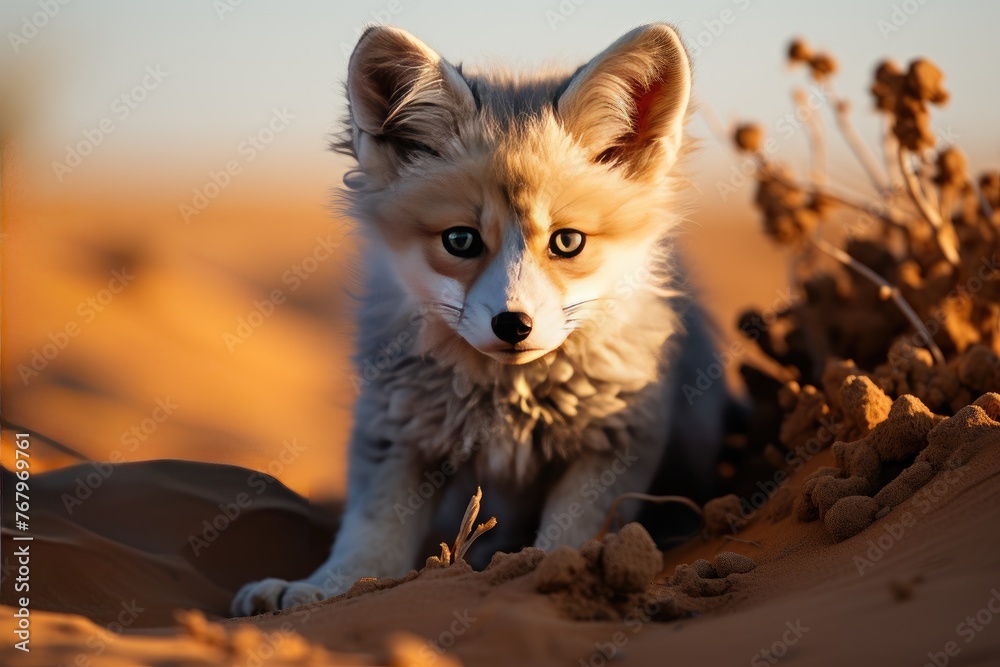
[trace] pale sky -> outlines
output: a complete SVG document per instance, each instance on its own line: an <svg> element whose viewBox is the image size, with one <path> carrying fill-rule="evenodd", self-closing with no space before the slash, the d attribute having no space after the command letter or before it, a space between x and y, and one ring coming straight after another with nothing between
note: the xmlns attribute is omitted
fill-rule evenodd
<svg viewBox="0 0 1000 667"><path fill-rule="evenodd" d="M790 37L801 34L817 48L830 50L842 64L836 87L855 101L862 132L876 146L878 124L868 110L867 86L874 62L888 55L903 63L920 53L939 63L953 102L933 117L940 132L957 138L977 166L1000 167L1000 132L996 131L1000 52L996 32L1000 22L1000 3L989 0L845 0L837 2L758 0L634 0L512 0L502 3L413 0L342 2L251 0L182 1L70 0L33 35L24 22L60 0L5 0L0 6L0 100L8 115L5 125L21 138L22 156L43 166L64 159L67 148L109 116L116 128L69 181L89 188L115 170L140 183L196 180L234 154L242 138L267 124L276 109L285 109L295 117L266 156L275 173L323 175L338 167L337 157L325 152L324 140L342 114L346 55L366 21L384 20L408 29L452 61L483 62L498 60L520 66L561 63L573 68L638 23L663 19L679 26L694 56L696 93L727 121L740 117L754 119L771 129L791 107L789 88L806 80L802 72L789 72L783 58ZM115 100L143 81L150 67L166 74L125 119L116 118ZM721 174L730 158L713 143L700 159L696 181ZM781 146L790 158L801 155L804 142L797 136ZM697 118L690 128L695 135L708 136L704 123ZM832 160L848 159L833 138Z"/></svg>

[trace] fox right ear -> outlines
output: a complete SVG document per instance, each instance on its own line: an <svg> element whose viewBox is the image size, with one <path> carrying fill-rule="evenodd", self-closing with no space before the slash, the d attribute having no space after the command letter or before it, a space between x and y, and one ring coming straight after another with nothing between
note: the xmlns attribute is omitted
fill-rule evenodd
<svg viewBox="0 0 1000 667"><path fill-rule="evenodd" d="M629 175L639 178L650 177L665 173L676 161L680 153L691 87L691 68L685 49L675 30L667 24L650 24L630 31L575 73L557 101L557 111L567 128L597 161L623 167Z"/></svg>
<svg viewBox="0 0 1000 667"><path fill-rule="evenodd" d="M456 68L411 34L403 30L387 26L372 26L362 35L349 61L347 88L353 148L361 171L372 177L388 180L398 173L401 167L421 154L445 155L458 137L461 122L475 113L476 106L471 90Z"/></svg>

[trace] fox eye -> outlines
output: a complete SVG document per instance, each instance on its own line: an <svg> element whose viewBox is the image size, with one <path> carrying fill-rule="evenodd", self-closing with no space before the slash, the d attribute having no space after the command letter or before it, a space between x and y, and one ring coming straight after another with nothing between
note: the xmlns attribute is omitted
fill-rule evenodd
<svg viewBox="0 0 1000 667"><path fill-rule="evenodd" d="M550 251L556 256L564 258L569 258L574 257L580 253L585 246L586 236L581 232L571 229L562 229L554 233L550 239L549 246Z"/></svg>
<svg viewBox="0 0 1000 667"><path fill-rule="evenodd" d="M445 248L452 255L463 258L473 258L482 254L485 250L485 246L479 234L475 229L468 227L453 227L442 232L442 241Z"/></svg>

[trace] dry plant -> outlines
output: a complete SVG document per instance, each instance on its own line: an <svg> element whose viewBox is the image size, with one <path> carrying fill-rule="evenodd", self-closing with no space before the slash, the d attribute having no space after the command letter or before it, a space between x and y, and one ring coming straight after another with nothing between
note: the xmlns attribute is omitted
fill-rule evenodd
<svg viewBox="0 0 1000 667"><path fill-rule="evenodd" d="M433 557L439 566L446 566L460 562L464 562L465 555L472 544L476 539L497 525L497 520L494 516L485 522L480 524L473 530L473 526L479 514L482 495L481 487L477 487L477 491L472 497L464 515L460 529L453 546L449 547L445 542L440 543L441 549L441 556Z"/></svg>
<svg viewBox="0 0 1000 667"><path fill-rule="evenodd" d="M950 101L941 70L932 61L919 57L903 69L887 59L876 67L870 89L875 111L884 120L880 156L870 149L854 125L851 103L835 91L837 60L796 39L787 50L790 65L805 67L872 191L864 195L844 186L853 174L827 173L822 108L800 119L812 154L807 178L773 158L776 145L756 123L744 123L726 131L709 113L706 117L723 140L751 159L756 181L755 205L762 214L764 233L789 249L796 303L776 313L744 312L737 325L773 362L774 371L747 365L741 369L754 405L746 441L731 452L733 463L745 465L765 453L769 467L777 467L817 434L823 419L843 419L837 396L845 377L865 374L891 398L913 393L937 414L953 414L982 394L1000 389L1000 172L988 171L973 179L962 150L937 140L931 124L931 110ZM807 108L803 92L795 92L800 111Z"/></svg>
<svg viewBox="0 0 1000 667"><path fill-rule="evenodd" d="M852 359L863 370L883 376L881 384L893 396L913 388L898 373L907 363L892 356L916 354L930 375L961 375L961 357L971 351L978 358L995 359L1000 350L1000 283L996 259L1000 229L996 212L1000 204L1000 173L988 172L972 180L964 154L955 146L939 146L931 126L931 107L948 102L943 73L928 59L915 59L904 71L889 60L877 65L871 90L876 109L886 120L881 165L852 123L851 104L833 89L837 65L833 56L815 52L803 40L795 40L787 50L790 63L806 65L815 85L821 88L841 134L871 183L874 197L845 193L824 170L825 143L820 113L810 113L804 123L812 155L811 176L803 180L767 154L763 129L753 123L740 124L731 135L737 148L754 158L757 187L755 203L762 214L764 230L774 240L792 249L801 301L777 316L780 326L749 326L750 330L762 334L761 347L800 380L819 384L830 360ZM945 396L936 396L954 412L974 393L962 393L963 378L945 377L938 381ZM825 255L848 269L848 276L824 266L816 255ZM755 324L757 313L749 312L740 324ZM847 239L843 249L832 239ZM896 312L883 304L892 300ZM879 365L891 366L878 374Z"/></svg>
<svg viewBox="0 0 1000 667"><path fill-rule="evenodd" d="M616 497L610 506L600 530L593 539L602 540L610 532L612 525L619 519L617 510L621 503L627 500L639 500L655 504L677 504L687 507L698 516L700 523L704 526L704 514L701 506L689 497L673 495L655 495L637 492L626 492ZM700 525L698 531L702 530Z"/></svg>

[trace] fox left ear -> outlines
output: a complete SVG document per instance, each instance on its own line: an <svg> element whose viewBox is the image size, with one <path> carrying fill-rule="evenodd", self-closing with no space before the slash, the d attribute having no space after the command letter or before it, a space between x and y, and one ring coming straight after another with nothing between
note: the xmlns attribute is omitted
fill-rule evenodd
<svg viewBox="0 0 1000 667"><path fill-rule="evenodd" d="M362 171L384 181L391 180L403 166L418 154L444 155L457 140L461 123L475 113L475 101L470 88L457 69L418 39L404 30L380 25L371 27L361 36L349 62L347 88L353 149Z"/></svg>
<svg viewBox="0 0 1000 667"><path fill-rule="evenodd" d="M683 138L683 127L690 97L691 81L690 63L682 42L673 28L664 24L650 24L630 31L575 73L556 103L557 112L566 127L591 154L593 161L622 165L631 177L642 178L665 172L676 162Z"/></svg>

